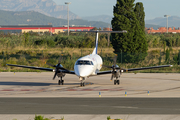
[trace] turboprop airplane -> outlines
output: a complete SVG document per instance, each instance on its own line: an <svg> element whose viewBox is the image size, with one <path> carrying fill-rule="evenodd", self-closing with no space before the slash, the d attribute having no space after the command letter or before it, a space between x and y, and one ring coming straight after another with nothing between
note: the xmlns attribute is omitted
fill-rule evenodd
<svg viewBox="0 0 180 120"><path fill-rule="evenodd" d="M98 34L101 33L109 33L107 32L114 33L125 33L128 31L80 31L83 32L95 32L96 34L96 42L95 47L92 53L92 54L79 58L75 63L74 67L74 71L71 71L65 68L61 65L61 58L62 60L61 56L57 65L53 65L48 63L46 64L55 68L56 69L37 67L20 65L6 64L9 66L20 67L25 68L36 69L40 70L51 71L55 72L53 79L54 80L57 75L60 79L58 82L59 85L64 84L64 80L62 80L63 76L64 78L66 74L73 74L79 77L79 79L81 82L80 86L85 86L84 80L85 81L88 77L92 76L108 74L112 74L111 79L112 81L114 77L115 78L114 83L114 85L118 84L119 86L120 82L119 79L121 75L121 73L131 71L143 70L156 68L171 67L173 66L171 65L165 65L149 67L136 68L126 69L120 68L116 63L117 56L114 57L114 64L111 66L107 66L103 65L103 61L101 57L97 54L98 44ZM109 68L111 68L111 70L105 71L100 71L100 70L103 66Z"/></svg>

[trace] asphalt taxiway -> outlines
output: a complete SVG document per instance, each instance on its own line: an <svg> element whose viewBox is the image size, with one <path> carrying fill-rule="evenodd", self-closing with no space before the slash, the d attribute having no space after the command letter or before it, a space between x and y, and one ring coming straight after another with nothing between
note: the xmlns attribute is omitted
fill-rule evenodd
<svg viewBox="0 0 180 120"><path fill-rule="evenodd" d="M138 74L130 73L124 73L121 77L120 81L120 85L114 85L110 79L111 75L95 76L91 77L86 80L86 87L80 87L80 82L77 76L73 75L67 75L63 78L65 81L64 85L57 85L58 79L52 80L54 73L52 72L47 72L37 73L29 72L31 73L25 72L16 73L10 72L0 72L0 97L99 97L99 93L101 93L101 97L159 97L180 97L180 74L158 73L136 73Z"/></svg>
<svg viewBox="0 0 180 120"><path fill-rule="evenodd" d="M63 116L66 118L73 120L74 118L84 120L82 119L86 118L86 120L94 119L92 120L106 119L109 115L113 118L122 118L127 120L136 119L176 119L180 119L180 74L168 73L124 73L121 77L120 81L120 85L114 85L110 79L111 75L96 76L88 78L85 82L86 82L86 87L80 87L80 82L77 76L71 75L66 75L64 79L65 81L65 85L57 85L58 79L52 80L54 73L52 72L44 72L40 73L26 72L15 73L11 72L0 72L0 106L4 106L0 110L0 119L8 119L19 118L18 120L24 119L30 120L27 118L33 118L35 114L43 114L48 117L54 116L57 120ZM100 92L101 98L99 95Z"/></svg>
<svg viewBox="0 0 180 120"><path fill-rule="evenodd" d="M180 98L0 98L0 113L3 114L167 114L176 114L180 114Z"/></svg>

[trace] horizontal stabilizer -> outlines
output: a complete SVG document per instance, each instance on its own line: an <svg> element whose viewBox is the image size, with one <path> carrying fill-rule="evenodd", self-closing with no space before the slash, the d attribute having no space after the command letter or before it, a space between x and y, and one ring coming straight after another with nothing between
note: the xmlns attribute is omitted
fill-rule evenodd
<svg viewBox="0 0 180 120"><path fill-rule="evenodd" d="M94 52L93 50L92 54L97 54L98 46L98 34L101 33L127 33L127 31L126 30L118 31L104 31L98 30L94 30L92 31L73 31L70 33L81 32L89 32L94 33L92 32L96 33L96 37L95 46Z"/></svg>
<svg viewBox="0 0 180 120"><path fill-rule="evenodd" d="M98 30L95 30L91 31L72 31L72 33L75 32L88 32L101 33L127 33L127 31L126 30L118 31L102 31Z"/></svg>

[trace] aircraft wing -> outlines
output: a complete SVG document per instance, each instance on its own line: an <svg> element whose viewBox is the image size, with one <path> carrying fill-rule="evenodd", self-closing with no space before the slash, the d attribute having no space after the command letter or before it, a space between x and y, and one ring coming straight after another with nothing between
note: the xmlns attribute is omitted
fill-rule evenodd
<svg viewBox="0 0 180 120"><path fill-rule="evenodd" d="M39 70L52 71L53 73L54 69L50 68L36 67L32 66L18 65L11 64L7 64L8 66L19 67L26 68ZM69 74L75 74L75 72L73 71L61 70L61 72Z"/></svg>
<svg viewBox="0 0 180 120"><path fill-rule="evenodd" d="M112 69L111 71L101 71L97 73L97 75L110 74L112 73Z"/></svg>
<svg viewBox="0 0 180 120"><path fill-rule="evenodd" d="M134 68L127 69L122 72L125 72L131 71L144 70L157 68L172 67L172 65L171 65L163 65L159 66L156 66L148 67Z"/></svg>
<svg viewBox="0 0 180 120"><path fill-rule="evenodd" d="M7 64L5 65L16 67L28 68L32 69L41 70L49 71L53 71L54 70L50 68L46 68L38 67L31 66L17 65L11 64Z"/></svg>
<svg viewBox="0 0 180 120"><path fill-rule="evenodd" d="M157 68L171 67L173 66L171 65L162 65L160 66L145 67L137 68L124 69L123 72L133 71L142 70L152 69ZM112 69L111 71L101 71L97 73L97 75L110 74L112 73Z"/></svg>
<svg viewBox="0 0 180 120"><path fill-rule="evenodd" d="M62 70L61 72L69 74L75 74L75 72L74 71L70 71Z"/></svg>

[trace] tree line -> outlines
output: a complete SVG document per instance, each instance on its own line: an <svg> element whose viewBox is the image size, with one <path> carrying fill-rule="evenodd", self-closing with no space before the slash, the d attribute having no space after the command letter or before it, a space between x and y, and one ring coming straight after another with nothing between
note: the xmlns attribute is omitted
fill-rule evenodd
<svg viewBox="0 0 180 120"><path fill-rule="evenodd" d="M9 34L5 34L1 33L0 36L0 43L1 49L8 47L13 47L11 48L20 47L35 47L39 46L54 47L61 47L80 48L93 48L95 45L95 34L93 33L80 33L70 34L70 36L67 36L67 33L65 33L55 34L51 36L50 33L44 33L43 35L38 33L28 32L30 33L25 33L14 35ZM170 50L173 47L179 47L180 45L180 33L176 33L176 34L171 33L165 34L167 33L162 34L158 33L159 34L145 34L145 39L147 43L148 48L164 48L169 47ZM99 39L99 47L103 48L112 47L112 43L111 45L112 41L113 43L112 36L110 36L110 46L108 46L108 34L100 34ZM119 51L117 52L121 52L122 49L123 51L123 47L119 47ZM135 53L137 51L135 51L131 53ZM126 53L125 51L122 52Z"/></svg>
<svg viewBox="0 0 180 120"><path fill-rule="evenodd" d="M5 34L1 33L0 36L0 45L1 49L6 48L26 47L26 48L33 47L58 47L63 48L61 47L79 48L91 48L95 47L95 34L93 33L87 33L89 34L83 33L78 33L70 34L70 36L66 35L68 34L66 33L55 34L51 36L50 33L38 33L31 32L27 33L18 34L14 35L10 34ZM108 44L107 39L108 35L106 34L100 34L99 39L99 47L108 47ZM110 46L111 48L111 45Z"/></svg>

